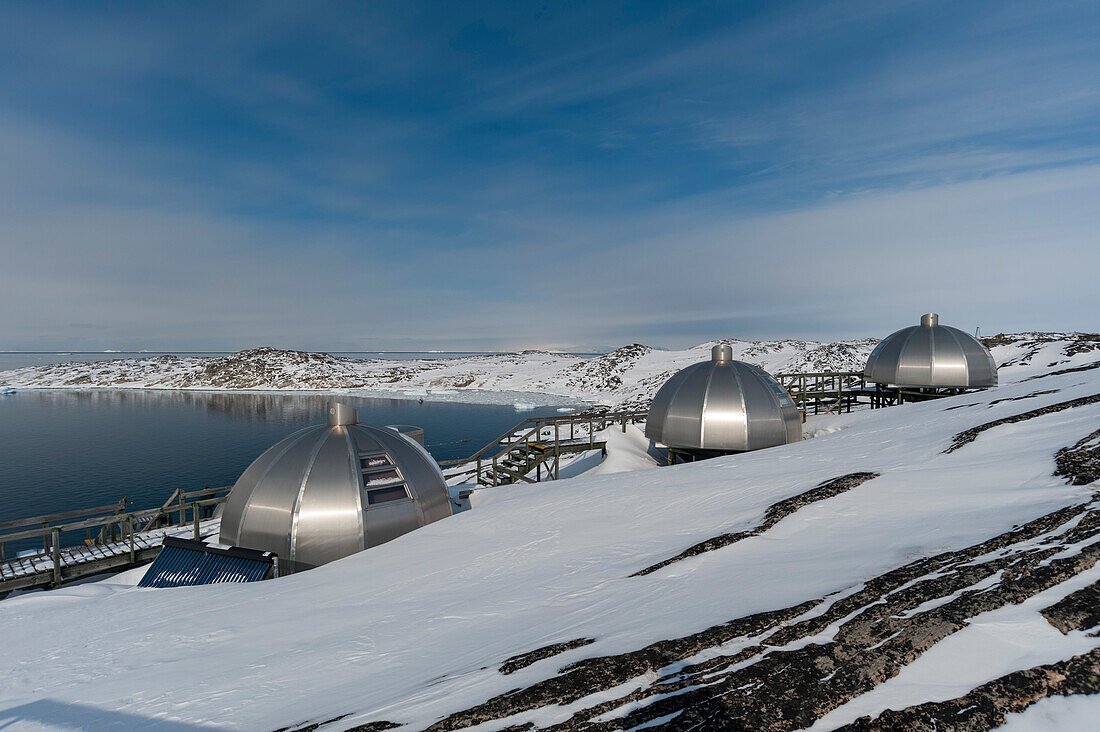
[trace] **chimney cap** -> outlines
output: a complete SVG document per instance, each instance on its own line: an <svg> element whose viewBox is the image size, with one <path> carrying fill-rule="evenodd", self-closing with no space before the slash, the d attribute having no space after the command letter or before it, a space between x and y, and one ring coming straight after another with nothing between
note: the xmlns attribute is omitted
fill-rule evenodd
<svg viewBox="0 0 1100 732"><path fill-rule="evenodd" d="M344 426L358 424L358 419L357 410L350 406L342 403L334 402L329 405L327 412L328 418L328 424L331 426Z"/></svg>

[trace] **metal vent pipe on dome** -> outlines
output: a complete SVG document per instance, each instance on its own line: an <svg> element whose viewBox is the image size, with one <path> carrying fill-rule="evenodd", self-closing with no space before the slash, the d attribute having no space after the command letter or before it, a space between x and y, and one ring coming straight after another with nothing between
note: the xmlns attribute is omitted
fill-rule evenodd
<svg viewBox="0 0 1100 732"><path fill-rule="evenodd" d="M779 383L762 369L732 358L732 348L725 343L713 347L711 360L691 365L672 376L658 391L649 410L645 433L648 438L678 449L740 452L771 447L801 440L801 417L791 397Z"/></svg>
<svg viewBox="0 0 1100 732"><path fill-rule="evenodd" d="M865 379L871 383L916 388L987 388L997 386L997 365L990 352L982 343L968 333L953 327L941 325L937 313L928 313L921 317L920 324L901 329L883 339L870 354L864 370Z"/></svg>
<svg viewBox="0 0 1100 732"><path fill-rule="evenodd" d="M343 403L329 406L327 423L299 430L268 449L245 470L231 490L221 518L220 543L278 554L281 573L311 568L378 545L452 514L450 495L437 463L412 435L402 433L415 428L397 428L359 424L356 410Z"/></svg>

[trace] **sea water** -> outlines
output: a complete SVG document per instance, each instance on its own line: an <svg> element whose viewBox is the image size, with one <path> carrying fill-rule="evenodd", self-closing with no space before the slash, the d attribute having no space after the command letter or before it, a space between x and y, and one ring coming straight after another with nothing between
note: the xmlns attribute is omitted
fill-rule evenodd
<svg viewBox="0 0 1100 732"><path fill-rule="evenodd" d="M49 391L22 390L0 397L0 521L105 505L127 497L130 510L159 507L177 487L187 490L232 485L244 469L267 448L299 428L326 422L326 405L336 397L330 395L131 390ZM424 428L426 447L437 460L465 458L525 418L557 415L567 400L526 400L519 404L475 404L434 400L430 392L421 404L416 398L390 399L339 396L339 400L358 408L360 422L375 424L409 424Z"/></svg>

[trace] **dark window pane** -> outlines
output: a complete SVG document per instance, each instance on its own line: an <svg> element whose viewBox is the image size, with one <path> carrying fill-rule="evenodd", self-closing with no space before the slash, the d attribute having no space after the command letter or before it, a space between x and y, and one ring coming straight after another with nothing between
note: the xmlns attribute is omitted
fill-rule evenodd
<svg viewBox="0 0 1100 732"><path fill-rule="evenodd" d="M368 491L368 505L374 505L391 501L407 498L406 489L404 485L400 485Z"/></svg>
<svg viewBox="0 0 1100 732"><path fill-rule="evenodd" d="M362 469L367 469L392 465L390 461L386 455L373 455L362 457L360 460Z"/></svg>
<svg viewBox="0 0 1100 732"><path fill-rule="evenodd" d="M365 485L379 485L393 482L401 479L396 469L388 469L367 474L363 477Z"/></svg>

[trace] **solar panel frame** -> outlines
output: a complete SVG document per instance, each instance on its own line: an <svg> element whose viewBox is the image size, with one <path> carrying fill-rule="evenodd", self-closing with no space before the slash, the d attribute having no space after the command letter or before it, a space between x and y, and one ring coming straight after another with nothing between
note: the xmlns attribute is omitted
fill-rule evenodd
<svg viewBox="0 0 1100 732"><path fill-rule="evenodd" d="M262 580L273 574L277 557L273 552L262 552L243 548L206 544L202 542L165 536L162 549L139 583L140 587L163 588L233 582L252 582Z"/></svg>

